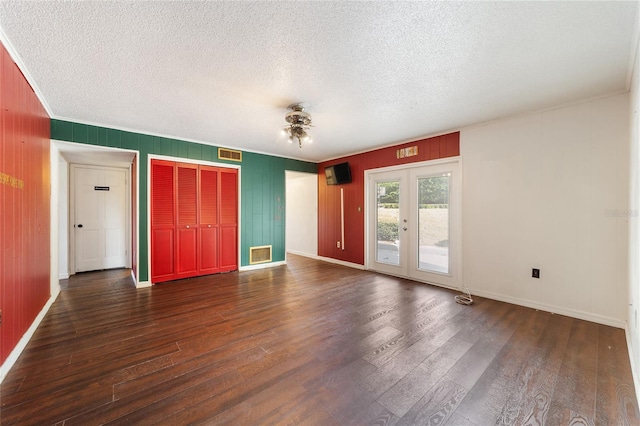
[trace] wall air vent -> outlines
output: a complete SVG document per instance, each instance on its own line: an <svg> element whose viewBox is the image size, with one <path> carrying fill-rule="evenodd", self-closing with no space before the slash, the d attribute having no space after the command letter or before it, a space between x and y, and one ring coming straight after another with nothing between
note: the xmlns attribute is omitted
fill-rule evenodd
<svg viewBox="0 0 640 426"><path fill-rule="evenodd" d="M242 162L242 152L237 150L233 150L225 148L218 148L218 159L229 160L231 161Z"/></svg>
<svg viewBox="0 0 640 426"><path fill-rule="evenodd" d="M264 263L272 261L272 245L262 246L250 247L250 264Z"/></svg>

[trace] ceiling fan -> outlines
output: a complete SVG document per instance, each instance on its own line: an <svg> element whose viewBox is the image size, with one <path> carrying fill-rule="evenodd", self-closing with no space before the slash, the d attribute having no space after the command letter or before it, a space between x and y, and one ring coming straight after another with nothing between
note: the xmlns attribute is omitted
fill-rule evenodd
<svg viewBox="0 0 640 426"><path fill-rule="evenodd" d="M290 124L283 128L283 133L288 136L289 143L293 143L296 138L301 149L303 142L309 143L313 142L310 136L307 132L312 125L312 119L309 113L305 112L305 106L301 103L291 104L288 108L292 110L285 115L285 121Z"/></svg>

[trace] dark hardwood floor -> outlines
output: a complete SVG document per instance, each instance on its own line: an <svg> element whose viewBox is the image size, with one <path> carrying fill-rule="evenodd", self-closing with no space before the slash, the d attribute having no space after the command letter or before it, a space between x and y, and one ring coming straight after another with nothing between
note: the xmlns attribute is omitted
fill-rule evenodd
<svg viewBox="0 0 640 426"><path fill-rule="evenodd" d="M432 286L289 255L288 265L269 269L196 278L135 290L126 269L80 274L62 282L62 292L0 388L2 425L186 424L433 425L640 425L639 414L623 330L477 297L473 306L455 304L452 292Z"/></svg>

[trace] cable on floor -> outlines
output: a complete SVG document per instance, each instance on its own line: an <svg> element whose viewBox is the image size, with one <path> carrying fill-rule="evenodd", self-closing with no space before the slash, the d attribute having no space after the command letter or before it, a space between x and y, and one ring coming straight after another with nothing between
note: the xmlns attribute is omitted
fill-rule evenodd
<svg viewBox="0 0 640 426"><path fill-rule="evenodd" d="M466 293L467 294L460 295L456 295L454 298L456 302L456 303L469 306L473 304L473 300L470 293L469 289L465 286L464 285L464 289Z"/></svg>

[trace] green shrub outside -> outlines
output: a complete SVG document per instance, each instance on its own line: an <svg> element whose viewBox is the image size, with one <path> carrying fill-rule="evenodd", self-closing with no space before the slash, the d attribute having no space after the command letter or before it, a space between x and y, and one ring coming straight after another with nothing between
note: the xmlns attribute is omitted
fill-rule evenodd
<svg viewBox="0 0 640 426"><path fill-rule="evenodd" d="M448 208L448 204L420 204L419 207L421 209L437 209ZM399 208L398 203L380 203L377 205L381 208L384 208L395 209Z"/></svg>
<svg viewBox="0 0 640 426"><path fill-rule="evenodd" d="M384 222L379 222L377 228L377 237L378 241L395 241L399 239L398 227L398 223Z"/></svg>

